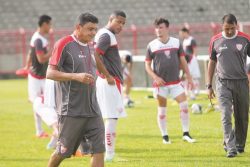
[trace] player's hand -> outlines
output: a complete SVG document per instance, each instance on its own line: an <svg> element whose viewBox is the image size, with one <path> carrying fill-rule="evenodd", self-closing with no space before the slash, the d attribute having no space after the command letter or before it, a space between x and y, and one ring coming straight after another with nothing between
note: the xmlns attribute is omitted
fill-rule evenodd
<svg viewBox="0 0 250 167"><path fill-rule="evenodd" d="M159 87L162 86L164 86L166 82L160 77L156 76L154 79L154 84Z"/></svg>
<svg viewBox="0 0 250 167"><path fill-rule="evenodd" d="M90 84L94 83L94 79L95 80L93 75L86 73L76 73L76 80L82 83L89 84Z"/></svg>
<svg viewBox="0 0 250 167"><path fill-rule="evenodd" d="M188 84L188 88L191 90L195 89L194 88L194 84L191 76L190 76L188 77L187 78Z"/></svg>
<svg viewBox="0 0 250 167"><path fill-rule="evenodd" d="M209 99L213 99L215 96L215 94L213 88L209 88L207 91L208 93L208 97Z"/></svg>
<svg viewBox="0 0 250 167"><path fill-rule="evenodd" d="M115 85L115 80L112 76L108 76L107 78L106 76L106 79L109 85Z"/></svg>

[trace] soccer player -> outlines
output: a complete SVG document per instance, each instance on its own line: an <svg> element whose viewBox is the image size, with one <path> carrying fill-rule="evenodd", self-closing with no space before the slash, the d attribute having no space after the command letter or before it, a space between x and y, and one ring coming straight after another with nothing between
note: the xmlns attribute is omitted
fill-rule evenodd
<svg viewBox="0 0 250 167"><path fill-rule="evenodd" d="M124 103L125 107L133 107L134 102L131 100L130 95L131 88L133 83L132 82L132 73L131 75L133 62L132 53L130 51L126 50L120 50L119 53L121 58L122 64L123 73L124 85Z"/></svg>
<svg viewBox="0 0 250 167"><path fill-rule="evenodd" d="M39 24L39 26L37 30L33 35L30 42L30 56L31 62L30 70L28 76L28 87L29 101L33 103L36 98L37 97L43 94L44 90L44 86L48 61L52 53L48 51L48 42L46 38L45 37L46 34L48 34L51 28L51 22L52 18L47 15L43 15L39 17L38 26ZM35 112L34 111L35 124L36 132L36 136L41 138L46 137L48 137L48 133L47 135L42 128L42 120L40 116ZM27 65L30 64L30 63L27 63Z"/></svg>
<svg viewBox="0 0 250 167"><path fill-rule="evenodd" d="M95 54L97 66L99 72L96 84L97 88L97 98L99 105L101 109L102 115L105 120L105 144L106 148L105 161L110 161L114 158L115 152L115 147L116 129L118 118L126 117L126 113L124 108L122 90L122 85L123 81L121 60L119 54L118 50L117 41L115 35L121 32L124 25L126 21L126 14L122 11L114 11L110 16L107 25L103 28L99 30L95 37Z"/></svg>
<svg viewBox="0 0 250 167"><path fill-rule="evenodd" d="M187 84L185 84L185 88L188 95L190 92L190 98L195 101L196 95L200 94L199 93L199 80L201 76L200 71L199 65L197 59L197 45L195 40L194 37L191 36L188 29L184 27L184 28L181 29L179 33L180 36L183 40L182 44L186 59L188 64L189 70L193 80L194 86L192 90L188 90Z"/></svg>
<svg viewBox="0 0 250 167"><path fill-rule="evenodd" d="M211 38L209 50L210 54L210 58L208 66L208 84L207 82L208 96L210 98L214 98L215 95L213 89L212 85L212 81L215 69L216 67L216 90L220 108L221 112L221 118L223 127L224 137L224 148L227 152L227 157L231 158L236 156L237 152L242 153L244 152L247 135L248 128L249 112L249 90L248 79L246 71L246 60L247 56L250 56L250 37L244 33L237 30L237 21L236 17L232 14L226 14L222 19L222 32L216 35ZM234 116L234 123L235 127L233 129L232 120L232 113Z"/></svg>
<svg viewBox="0 0 250 167"><path fill-rule="evenodd" d="M177 39L169 36L169 21L164 18L157 18L154 23L155 27L155 31L157 38L150 42L147 47L147 51L146 55L145 66L147 73L152 77L153 81L154 91L154 95L157 99L158 103L158 112L157 117L158 125L160 129L164 144L171 144L167 130L166 118L167 112L167 96L170 95L178 102L180 109L180 116L182 124L183 136L183 140L193 144L196 140L191 137L189 133L189 119L188 104L184 89L180 81L179 74L180 64L184 70L186 74L189 85L192 86L192 78L190 74L182 47L180 41ZM153 60L153 70L151 64Z"/></svg>
<svg viewBox="0 0 250 167"><path fill-rule="evenodd" d="M56 150L52 155L49 161L48 167L57 167L66 158L68 158L75 153L81 142L88 141L91 151L92 156L91 163L91 167L104 167L104 155L105 150L104 137L104 125L99 106L97 102L95 81L96 77L96 70L95 61L89 46L89 42L93 39L97 31L97 27L98 19L93 15L89 13L83 13L78 17L73 34L61 38L56 44L53 50L52 56L49 63L49 67L47 73L47 78L58 81L56 89L56 104L59 116L58 122L59 130L59 136Z"/></svg>
<svg viewBox="0 0 250 167"><path fill-rule="evenodd" d="M39 96L34 100L33 109L36 114L40 116L43 121L50 127L53 128L53 133L51 137L50 141L47 145L47 149L55 149L58 137L58 123L57 119L58 119L56 111L55 98L55 84L53 80L46 79L45 84L45 90L44 95Z"/></svg>

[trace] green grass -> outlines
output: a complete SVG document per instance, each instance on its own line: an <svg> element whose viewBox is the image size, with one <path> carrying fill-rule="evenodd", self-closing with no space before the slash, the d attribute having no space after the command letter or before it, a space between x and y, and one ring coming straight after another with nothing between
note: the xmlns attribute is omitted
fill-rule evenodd
<svg viewBox="0 0 250 167"><path fill-rule="evenodd" d="M127 109L128 115L127 119L120 119L118 125L118 131L116 147L116 151L118 158L114 162L105 164L106 167L225 167L250 166L250 141L248 137L247 144L246 153L240 155L236 158L230 159L226 158L222 145L222 132L219 112L215 112L198 115L191 114L191 135L199 141L194 144L185 143L181 139L182 135L178 107L176 103L169 99L168 116L168 129L172 145L163 145L157 125L156 120L156 100L145 98L152 92L140 91L133 91L132 96L136 103L136 107ZM31 105L27 99L27 80L2 80L0 83L0 167L42 167L46 166L49 157L52 151L46 150L45 147L49 139L37 139L34 135L34 123ZM76 167L89 166L90 157L85 157L81 158L71 158L64 161L61 165L63 167ZM209 103L205 95L201 95L195 103L202 104L204 110ZM47 131L52 131L44 125ZM194 102L190 101L190 105Z"/></svg>

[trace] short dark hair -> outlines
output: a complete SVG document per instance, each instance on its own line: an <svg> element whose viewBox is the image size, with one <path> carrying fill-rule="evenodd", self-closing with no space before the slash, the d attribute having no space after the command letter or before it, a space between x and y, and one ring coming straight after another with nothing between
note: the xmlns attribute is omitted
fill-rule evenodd
<svg viewBox="0 0 250 167"><path fill-rule="evenodd" d="M189 33L189 29L185 27L184 27L180 30L183 32Z"/></svg>
<svg viewBox="0 0 250 167"><path fill-rule="evenodd" d="M154 25L157 26L163 23L167 26L165 27L169 27L169 21L167 19L163 18L156 18L154 22Z"/></svg>
<svg viewBox="0 0 250 167"><path fill-rule="evenodd" d="M52 19L50 16L46 15L41 15L39 18L38 24L40 28L41 27L43 23L49 23Z"/></svg>
<svg viewBox="0 0 250 167"><path fill-rule="evenodd" d="M237 20L235 16L234 15L229 13L229 14L223 16L222 21L222 23L235 24L233 23L237 24Z"/></svg>
<svg viewBox="0 0 250 167"><path fill-rule="evenodd" d="M124 11L118 10L116 10L112 12L111 16L116 16L114 17L120 16L126 18L126 15Z"/></svg>
<svg viewBox="0 0 250 167"><path fill-rule="evenodd" d="M83 13L79 15L77 19L76 24L84 25L85 24L89 22L94 23L98 24L96 23L98 23L98 18L92 14L88 13Z"/></svg>

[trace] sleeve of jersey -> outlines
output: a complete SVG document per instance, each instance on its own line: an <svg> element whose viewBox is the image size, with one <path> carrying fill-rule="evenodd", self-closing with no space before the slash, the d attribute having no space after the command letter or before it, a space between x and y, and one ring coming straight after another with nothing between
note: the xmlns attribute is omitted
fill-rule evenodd
<svg viewBox="0 0 250 167"><path fill-rule="evenodd" d="M185 55L182 45L180 44L178 51L178 53L179 57L184 56L185 56Z"/></svg>
<svg viewBox="0 0 250 167"><path fill-rule="evenodd" d="M192 48L198 47L197 46L197 44L195 40L193 39L191 42L191 44Z"/></svg>
<svg viewBox="0 0 250 167"><path fill-rule="evenodd" d="M36 55L44 54L44 50L43 46L42 41L41 39L37 39L34 43L35 46L33 47L35 47Z"/></svg>
<svg viewBox="0 0 250 167"><path fill-rule="evenodd" d="M107 33L103 33L105 34L102 34L96 42L95 49L95 51L101 55L104 55L106 51L111 45L111 41L110 37Z"/></svg>
<svg viewBox="0 0 250 167"><path fill-rule="evenodd" d="M152 53L149 45L147 48L146 54L145 61L148 62L152 61L153 57L152 58Z"/></svg>
<svg viewBox="0 0 250 167"><path fill-rule="evenodd" d="M247 55L250 57L250 39L248 43Z"/></svg>
<svg viewBox="0 0 250 167"><path fill-rule="evenodd" d="M66 43L61 41L58 41L54 46L52 53L52 56L51 56L49 64L51 65L58 66L59 66L59 62L61 61L62 57L63 53L62 55L64 49L66 45Z"/></svg>
<svg viewBox="0 0 250 167"><path fill-rule="evenodd" d="M213 37L210 41L209 48L209 56L211 60L217 61L216 52L214 48L214 40Z"/></svg>

